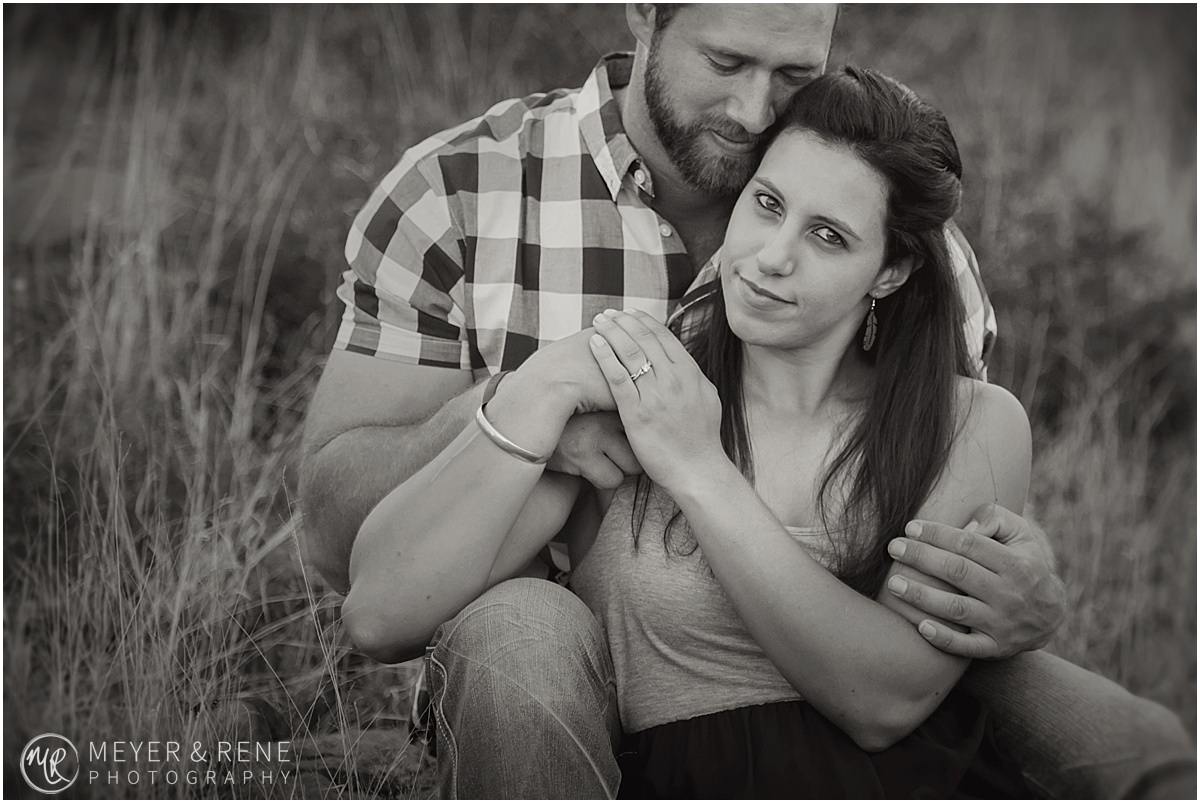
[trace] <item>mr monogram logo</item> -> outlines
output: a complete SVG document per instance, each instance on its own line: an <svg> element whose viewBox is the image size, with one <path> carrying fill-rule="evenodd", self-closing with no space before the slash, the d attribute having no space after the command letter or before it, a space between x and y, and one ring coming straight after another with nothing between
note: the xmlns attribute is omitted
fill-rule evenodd
<svg viewBox="0 0 1200 803"><path fill-rule="evenodd" d="M50 795L57 794L71 786L78 776L80 765L78 752L71 741L56 733L45 733L34 737L25 746L20 757L20 771L27 784L37 792Z"/></svg>

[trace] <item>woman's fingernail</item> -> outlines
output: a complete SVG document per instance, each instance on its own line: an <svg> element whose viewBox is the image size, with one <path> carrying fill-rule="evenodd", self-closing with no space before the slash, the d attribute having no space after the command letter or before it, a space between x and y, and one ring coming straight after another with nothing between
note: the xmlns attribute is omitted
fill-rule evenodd
<svg viewBox="0 0 1200 803"><path fill-rule="evenodd" d="M888 585L891 590L899 594L902 594L906 592L908 588L908 583L906 579L897 575L895 575L888 580Z"/></svg>
<svg viewBox="0 0 1200 803"><path fill-rule="evenodd" d="M971 519L965 526L963 529L967 532L974 532L978 529L979 525L975 519Z"/></svg>
<svg viewBox="0 0 1200 803"><path fill-rule="evenodd" d="M604 338L598 334L594 334L589 338L591 345L598 347L606 344Z"/></svg>
<svg viewBox="0 0 1200 803"><path fill-rule="evenodd" d="M911 521L906 525L905 530L906 535L915 539L919 539L922 531L922 526L919 522Z"/></svg>
<svg viewBox="0 0 1200 803"><path fill-rule="evenodd" d="M927 621L923 621L919 626L918 629L921 635L927 639L931 639L936 635L936 631L933 625Z"/></svg>
<svg viewBox="0 0 1200 803"><path fill-rule="evenodd" d="M906 550L906 544L901 540L897 539L890 542L888 546L888 551L891 556L898 558L903 557Z"/></svg>
<svg viewBox="0 0 1200 803"><path fill-rule="evenodd" d="M611 316L616 314L616 310L612 309L613 308L609 308L604 310L602 314L607 316Z"/></svg>

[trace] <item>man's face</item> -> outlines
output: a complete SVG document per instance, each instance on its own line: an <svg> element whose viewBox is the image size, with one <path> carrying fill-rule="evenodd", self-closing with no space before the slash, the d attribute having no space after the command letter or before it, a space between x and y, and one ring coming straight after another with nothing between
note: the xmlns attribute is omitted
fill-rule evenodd
<svg viewBox="0 0 1200 803"><path fill-rule="evenodd" d="M765 143L764 134L798 89L825 70L837 8L832 5L746 5L691 5L677 11L665 28L655 33L649 47L645 85L646 102L657 136L686 181L698 190L713 195L736 195L754 173Z"/></svg>

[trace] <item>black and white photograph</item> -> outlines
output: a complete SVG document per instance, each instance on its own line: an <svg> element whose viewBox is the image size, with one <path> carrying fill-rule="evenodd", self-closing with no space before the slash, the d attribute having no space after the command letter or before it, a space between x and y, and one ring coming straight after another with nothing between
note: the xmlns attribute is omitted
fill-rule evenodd
<svg viewBox="0 0 1200 803"><path fill-rule="evenodd" d="M1197 677L1197 24L1195 4L5 4L3 11L4 797L20 799L1196 799Z"/></svg>

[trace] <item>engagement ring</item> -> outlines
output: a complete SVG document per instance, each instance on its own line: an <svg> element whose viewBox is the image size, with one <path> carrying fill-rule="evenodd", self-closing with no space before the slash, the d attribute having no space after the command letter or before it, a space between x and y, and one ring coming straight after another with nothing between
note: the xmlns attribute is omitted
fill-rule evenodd
<svg viewBox="0 0 1200 803"><path fill-rule="evenodd" d="M651 362L648 359L636 372L630 375L631 381L635 382L640 378L651 371L653 367Z"/></svg>

